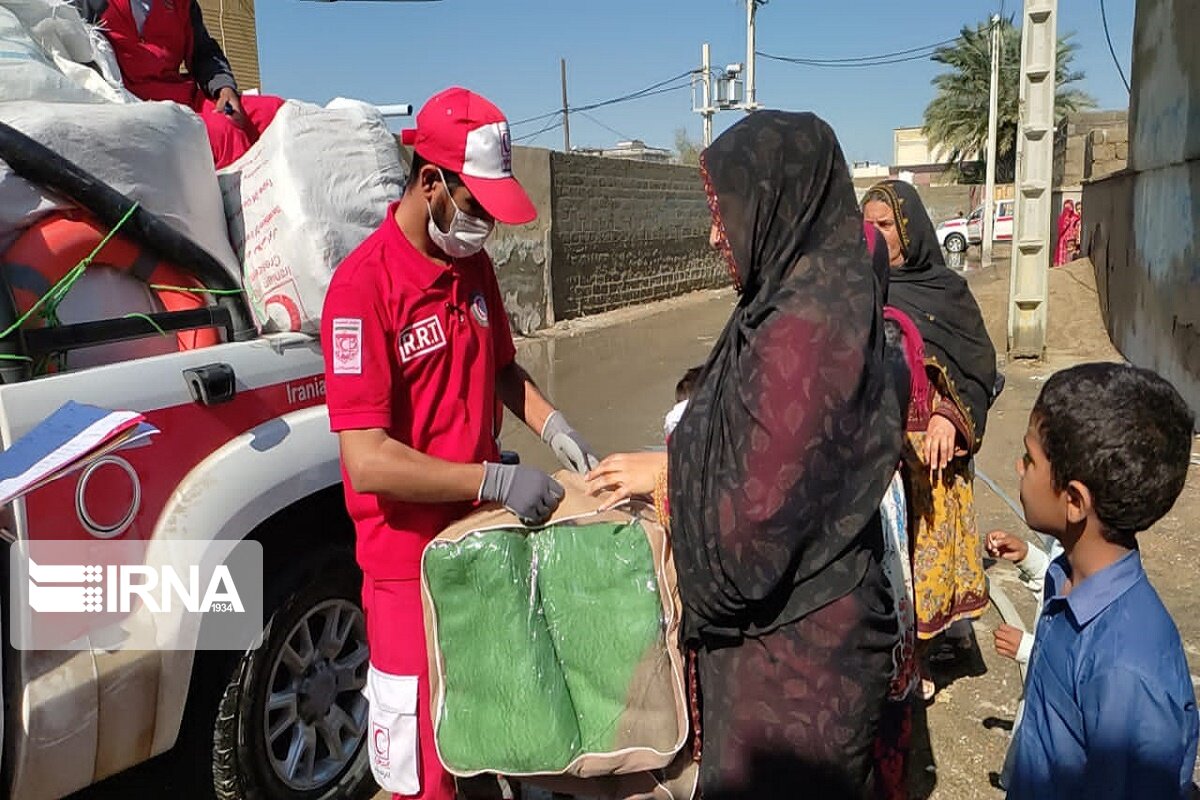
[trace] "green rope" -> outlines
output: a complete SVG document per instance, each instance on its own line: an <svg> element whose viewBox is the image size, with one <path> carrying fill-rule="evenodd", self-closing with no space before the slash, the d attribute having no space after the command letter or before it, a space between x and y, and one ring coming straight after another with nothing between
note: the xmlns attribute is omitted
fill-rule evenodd
<svg viewBox="0 0 1200 800"><path fill-rule="evenodd" d="M57 315L57 308L99 253L131 217L140 205L135 202L112 229L106 234L92 252L72 268L47 294L50 299L41 313L48 326L53 327L62 324Z"/></svg>
<svg viewBox="0 0 1200 800"><path fill-rule="evenodd" d="M41 297L19 318L0 334L0 339L6 338L19 329L36 312L40 311L51 326L59 324L55 311L62 299L99 253L139 207L139 203L134 203L117 224L86 257L78 263L57 283ZM43 305L49 306L41 311Z"/></svg>
<svg viewBox="0 0 1200 800"><path fill-rule="evenodd" d="M56 310L64 297L79 279L99 253L135 213L141 204L135 202L115 225L102 239L90 253L70 270L11 325L0 333L0 339L5 339L22 327L35 313L40 313L49 326L61 324L57 317ZM33 374L38 375L46 374L52 364L57 364L60 370L64 365L62 353L45 354L36 360L27 356L15 354L0 354L0 359L33 362Z"/></svg>
<svg viewBox="0 0 1200 800"><path fill-rule="evenodd" d="M184 292L222 296L229 295L239 295L243 293L241 289L222 290L202 288L186 287L157 284L149 284L150 288L161 291L167 291Z"/></svg>
<svg viewBox="0 0 1200 800"><path fill-rule="evenodd" d="M155 322L155 320L145 313L136 312L124 315L124 318L137 318L142 319L149 323L161 335L166 336L167 332Z"/></svg>

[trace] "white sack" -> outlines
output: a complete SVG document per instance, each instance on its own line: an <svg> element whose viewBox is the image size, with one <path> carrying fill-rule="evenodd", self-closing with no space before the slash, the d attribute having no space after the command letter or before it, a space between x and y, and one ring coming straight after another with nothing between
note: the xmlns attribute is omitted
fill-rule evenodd
<svg viewBox="0 0 1200 800"><path fill-rule="evenodd" d="M238 262L231 247L206 128L198 116L185 107L169 102L138 103L129 105L26 102L0 103L0 120L15 127L154 212L215 257L236 281L240 281ZM17 177L0 160L0 241L11 238L15 230L28 226L38 216L70 205Z"/></svg>
<svg viewBox="0 0 1200 800"><path fill-rule="evenodd" d="M382 223L388 204L401 195L406 177L397 142L377 110L363 103L350 103L331 109L289 101L284 105L258 143L238 161L218 173L231 237L243 270L243 279L258 324L262 330L318 332L324 299L334 268Z"/></svg>
<svg viewBox="0 0 1200 800"><path fill-rule="evenodd" d="M137 102L135 98L121 87L120 72L111 46L99 30L84 22L75 8L63 0L0 0L0 101L32 100L58 102Z"/></svg>

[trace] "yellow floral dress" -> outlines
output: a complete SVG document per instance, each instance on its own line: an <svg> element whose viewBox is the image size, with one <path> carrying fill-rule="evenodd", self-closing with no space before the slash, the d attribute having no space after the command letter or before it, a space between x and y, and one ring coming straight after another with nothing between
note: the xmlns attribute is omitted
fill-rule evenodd
<svg viewBox="0 0 1200 800"><path fill-rule="evenodd" d="M913 558L914 600L918 639L929 640L944 631L956 620L979 618L988 602L983 543L978 527L974 506L973 467L970 456L955 457L937 479L932 475L924 459L925 431L908 431L904 455ZM968 453L973 453L977 447L970 420L944 370L932 359L927 362L927 370L933 389L933 412L948 416L966 440Z"/></svg>

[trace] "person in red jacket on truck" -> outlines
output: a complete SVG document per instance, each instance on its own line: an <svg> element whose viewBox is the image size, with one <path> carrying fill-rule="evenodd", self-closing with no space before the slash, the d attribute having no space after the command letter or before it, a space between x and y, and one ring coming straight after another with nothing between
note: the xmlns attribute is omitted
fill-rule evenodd
<svg viewBox="0 0 1200 800"><path fill-rule="evenodd" d="M260 137L284 101L277 97L261 95L241 95L226 55L206 30L199 5L195 0L71 0L85 20L100 27L112 45L127 91L146 101L173 101L193 109L203 120L207 128L216 168L227 166L246 152Z"/></svg>

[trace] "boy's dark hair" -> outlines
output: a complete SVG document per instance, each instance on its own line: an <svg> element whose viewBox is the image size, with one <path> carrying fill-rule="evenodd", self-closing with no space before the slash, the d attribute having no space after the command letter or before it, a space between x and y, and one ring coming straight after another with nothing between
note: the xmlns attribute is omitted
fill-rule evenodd
<svg viewBox="0 0 1200 800"><path fill-rule="evenodd" d="M676 401L679 402L690 399L703 369L703 366L697 366L688 370L679 381L676 386Z"/></svg>
<svg viewBox="0 0 1200 800"><path fill-rule="evenodd" d="M413 179L420 171L425 166L433 164L413 150L412 157L405 189L406 191L414 186ZM453 189L463 184L460 177L457 173L444 168L440 168L449 189Z"/></svg>
<svg viewBox="0 0 1200 800"><path fill-rule="evenodd" d="M1034 423L1051 468L1055 488L1060 491L1072 481L1078 481L1090 489L1097 517L1103 525L1105 540L1136 548L1136 534L1149 528L1169 511L1183 489L1189 465L1195 418L1182 397L1169 382L1150 370L1112 363L1090 363L1059 371L1047 381L1032 411Z"/></svg>

